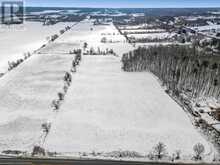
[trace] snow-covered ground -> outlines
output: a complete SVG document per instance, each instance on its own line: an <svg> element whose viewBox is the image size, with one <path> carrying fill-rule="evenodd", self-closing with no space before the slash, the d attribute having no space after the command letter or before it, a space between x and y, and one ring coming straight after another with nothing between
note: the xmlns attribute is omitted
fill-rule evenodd
<svg viewBox="0 0 220 165"><path fill-rule="evenodd" d="M79 24L75 26L69 31L60 37L53 43L48 47L44 48L41 52L45 53L48 51L51 53L56 53L62 51L67 52L71 49L73 49L82 48L85 42L88 43L88 48L94 47L92 48L96 49L99 47L99 48L104 51L107 47L109 49L113 48L117 55L121 56L122 54L127 52L133 49L133 47L128 43L126 41L125 37L119 34L118 30L115 28L113 24L100 26L93 26L93 22L86 20L84 21L83 21ZM102 37L106 37L106 39L117 43L101 43ZM68 46L72 45L72 47Z"/></svg>
<svg viewBox="0 0 220 165"><path fill-rule="evenodd" d="M205 99L203 98L199 98L201 99L197 99L193 105L193 110L200 114L201 118L205 120L208 124L213 125L213 127L219 131L220 131L220 122L217 120L211 115L209 115L213 110L218 109L219 105L220 106L218 101L216 99L212 98Z"/></svg>
<svg viewBox="0 0 220 165"><path fill-rule="evenodd" d="M151 24L141 24L137 25L131 25L127 26L129 25L120 26L121 31L122 30L125 30L130 29L128 30L134 29L132 30L139 29L145 29L149 27L153 27L152 26Z"/></svg>
<svg viewBox="0 0 220 165"><path fill-rule="evenodd" d="M120 60L116 57L94 56L83 57L83 62L78 71L73 77L73 84L68 93L65 101L46 141L45 148L51 151L64 152L90 152L94 151L99 152L108 152L121 149L139 152L143 154L148 154L154 145L161 141L166 144L170 155L177 150L181 150L183 154L189 154L193 153L193 145L199 142L204 144L208 153L210 150L210 146L193 127L189 119L182 109L164 92L157 80L151 73L126 73L121 70Z"/></svg>
<svg viewBox="0 0 220 165"><path fill-rule="evenodd" d="M52 26L43 26L42 23L38 22L25 22L25 24L21 26L22 25L15 25L7 28L5 27L0 26L0 73L5 72L6 69L7 71L8 65L8 61L11 61L16 60L21 57L23 57L23 54L27 52L31 52L39 48L44 44L48 42L46 38L52 36L50 35L59 34L60 30L65 28L67 25L71 25L75 23L59 23Z"/></svg>
<svg viewBox="0 0 220 165"><path fill-rule="evenodd" d="M50 104L60 90L63 84L62 79L64 72L69 70L71 64L72 56L60 53L68 53L70 49L82 48L84 43L88 42L88 48L93 47L100 47L101 49L112 48L120 56L124 53L135 48L128 44L123 36L119 35L117 30L113 25L93 26L91 21L85 20L74 27L59 38L53 43L40 51L46 54L35 55L26 61L20 66L0 79L0 101L1 111L0 134L5 136L0 136L0 150L8 149L29 150L35 145L39 143L41 132L41 123L47 121L53 121L50 132L43 146L46 150L71 154L77 152L108 152L120 150L126 150L139 152L144 155L149 153L153 147L160 141L166 144L170 156L177 150L181 150L183 155L192 155L193 151L193 145L200 142L205 145L207 154L213 151L212 147L197 131L192 125L191 121L185 113L164 91L157 79L150 73L129 73L121 71L121 58L113 56L84 56L81 65L77 68L77 72L72 75L73 82L58 113L55 113L56 118L54 118L54 113L51 108ZM121 41L118 43L100 43L104 33L111 33L105 37Z"/></svg>
<svg viewBox="0 0 220 165"><path fill-rule="evenodd" d="M43 10L45 11L35 12L30 12L30 14L37 15L46 14L50 14L59 13L63 11L64 10Z"/></svg>
<svg viewBox="0 0 220 165"><path fill-rule="evenodd" d="M73 83L70 89L55 121L52 125L52 129L48 137L44 146L47 150L66 153L85 152L108 152L118 150L124 150L137 151L144 155L149 153L154 145L161 141L166 144L169 152L171 154L180 149L184 155L191 155L193 152L193 145L199 142L205 144L207 154L213 149L196 130L192 125L191 121L185 113L164 91L155 77L149 73L126 73L121 70L120 58L111 56L84 56L82 63L79 67L77 73L73 75ZM88 43L89 47L112 48L120 55L134 48L124 41L124 37L119 35L117 39L123 41L119 43L104 44L99 42L104 33L116 33L117 31L113 25L93 26L89 21L85 21L72 29L59 38L55 43L63 43L68 42L74 45L78 44L82 47L84 42ZM54 47L54 53L58 49Z"/></svg>
<svg viewBox="0 0 220 165"><path fill-rule="evenodd" d="M1 109L0 114L1 118L0 123L0 151L6 150L8 149L26 151L31 151L34 145L36 145L40 142L41 130L41 125L49 119L53 115L51 105L52 100L56 98L58 92L60 92L63 86L63 78L65 71L69 71L71 64L71 60L73 57L69 55L38 55L36 54L5 76L0 79L0 105Z"/></svg>
<svg viewBox="0 0 220 165"><path fill-rule="evenodd" d="M137 43L133 44L135 45L135 48L142 47L146 47L146 48L151 46L155 46L164 45L164 46L169 45L190 45L190 43L186 43L182 44L184 43L174 42L149 42L147 43Z"/></svg>
<svg viewBox="0 0 220 165"><path fill-rule="evenodd" d="M212 24L214 25L200 26L196 27L192 27L192 29L200 31L206 31L210 30L210 31L214 29L215 30L220 31L220 25L218 25Z"/></svg>
<svg viewBox="0 0 220 165"><path fill-rule="evenodd" d="M172 45L176 43L170 42L153 42L151 43L135 43L135 46L136 48L141 47L146 47L153 46L166 45Z"/></svg>
<svg viewBox="0 0 220 165"><path fill-rule="evenodd" d="M138 39L144 38L155 39L161 39L170 38L174 36L176 34L172 33L165 32L161 33L153 33L139 34L128 34L128 37L130 37Z"/></svg>
<svg viewBox="0 0 220 165"><path fill-rule="evenodd" d="M158 33L165 32L165 30L163 29L131 29L133 30L129 29L131 30L121 30L123 34L124 33L129 33L127 34L132 33Z"/></svg>
<svg viewBox="0 0 220 165"><path fill-rule="evenodd" d="M30 12L30 14L37 15L44 15L51 14L49 15L54 14L59 14L59 16L62 14L77 14L75 13L80 12L80 10L42 10L44 11L36 12Z"/></svg>

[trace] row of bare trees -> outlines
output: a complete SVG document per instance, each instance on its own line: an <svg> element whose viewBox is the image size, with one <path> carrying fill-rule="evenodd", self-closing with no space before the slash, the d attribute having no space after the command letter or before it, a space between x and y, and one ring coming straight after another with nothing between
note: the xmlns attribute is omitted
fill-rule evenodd
<svg viewBox="0 0 220 165"><path fill-rule="evenodd" d="M187 46L176 46L158 46L146 48L139 48L133 51L123 55L122 60L122 70L130 72L139 71L143 71L147 70L150 71L156 75L170 91L174 92L178 96L181 92L187 93L190 98L205 97L213 97L219 100L220 96L220 56L206 56L204 52L200 51L193 47Z"/></svg>
<svg viewBox="0 0 220 165"><path fill-rule="evenodd" d="M82 54L82 50L80 49L74 49L70 51L69 52L70 56L72 54L77 54L75 55Z"/></svg>
<svg viewBox="0 0 220 165"><path fill-rule="evenodd" d="M10 71L17 67L19 65L32 56L33 55L29 52L25 53L23 58L19 58L18 60L10 62L8 62L8 71Z"/></svg>
<svg viewBox="0 0 220 165"><path fill-rule="evenodd" d="M18 66L33 55L33 54L37 52L37 51L36 49L33 53L27 52L28 53L24 53L24 56L20 58L15 61L8 61L8 71L10 71L17 67ZM56 40L59 36L59 35L55 34L50 37L48 37L49 42L52 42ZM60 35L61 35L65 33L67 31L71 29L71 27L70 26L66 26L64 29L60 30ZM40 49L46 47L46 44L43 44L40 48ZM76 53L75 51L74 53Z"/></svg>
<svg viewBox="0 0 220 165"><path fill-rule="evenodd" d="M62 92L58 92L57 97L58 95L58 98L52 101L52 106L55 111L59 110L61 104L64 100L66 93L67 93L70 86L72 82L72 74L70 73L75 73L76 71L76 67L79 65L82 58L80 53L78 54L76 54L74 59L72 63L72 67L70 71L71 72L66 72L63 79L64 81L63 91Z"/></svg>
<svg viewBox="0 0 220 165"><path fill-rule="evenodd" d="M106 48L105 50L101 50L99 47L96 49L95 50L92 46L89 50L84 51L84 55L112 55L116 56L116 53L112 50L114 49L110 49Z"/></svg>
<svg viewBox="0 0 220 165"><path fill-rule="evenodd" d="M160 142L158 144L154 146L151 152L147 155L150 160L160 160L166 157L168 157L167 147L164 143ZM205 150L205 148L203 144L199 143L198 143L194 145L193 148L194 153L192 157L192 160L199 161L197 160L202 160L204 156ZM172 154L171 161L180 160L181 158L181 150L176 150L174 154ZM215 161L217 160L212 160Z"/></svg>
<svg viewBox="0 0 220 165"><path fill-rule="evenodd" d="M133 30L129 31L129 30L124 32L125 35L132 34L149 34L162 33L166 32L166 31L162 29L160 30L157 29L153 30L148 29L144 29L141 31L131 31Z"/></svg>
<svg viewBox="0 0 220 165"><path fill-rule="evenodd" d="M80 63L82 59L81 53L83 51L75 50L76 53L72 62L72 66L70 71L69 72L65 72L65 74L63 78L64 84L63 89L62 91L57 93L57 98L52 101L51 106L54 112L58 112L60 108L60 107L64 100L70 86L71 86L72 80L72 73L74 73L76 72L76 68ZM46 122L41 125L43 133L42 139L43 137L42 143L44 143L46 138L47 137L49 133L51 128L51 124L50 122ZM41 156L45 156L46 154L46 152L44 148L39 145L35 145L32 152L32 156L37 156L35 155Z"/></svg>
<svg viewBox="0 0 220 165"><path fill-rule="evenodd" d="M70 26L66 26L64 29L60 30L60 34L62 35L63 34L67 31L71 29L71 27Z"/></svg>
<svg viewBox="0 0 220 165"><path fill-rule="evenodd" d="M58 34L55 34L49 37L47 37L47 40L49 40L49 42L52 42L56 40L59 36ZM62 35L66 32L72 28L70 26L66 26L63 30L62 28L59 32L61 36Z"/></svg>
<svg viewBox="0 0 220 165"><path fill-rule="evenodd" d="M139 38L131 37L127 37L129 38L131 43L151 43L156 42L154 43L165 42L173 42L174 40L174 38L169 36L168 37L162 38L156 38L150 37L146 38L148 37Z"/></svg>

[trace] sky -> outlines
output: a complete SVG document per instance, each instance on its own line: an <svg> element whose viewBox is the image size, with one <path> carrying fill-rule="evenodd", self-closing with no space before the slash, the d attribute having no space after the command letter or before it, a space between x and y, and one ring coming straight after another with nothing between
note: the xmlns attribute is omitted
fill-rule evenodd
<svg viewBox="0 0 220 165"><path fill-rule="evenodd" d="M220 0L25 0L26 6L51 7L93 7L98 8L102 7L107 8L170 8L174 7L172 8L178 7L176 8L189 7L220 7Z"/></svg>

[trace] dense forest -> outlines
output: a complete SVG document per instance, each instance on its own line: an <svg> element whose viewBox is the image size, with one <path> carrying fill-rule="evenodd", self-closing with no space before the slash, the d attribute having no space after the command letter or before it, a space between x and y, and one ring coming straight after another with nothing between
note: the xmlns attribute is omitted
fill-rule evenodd
<svg viewBox="0 0 220 165"><path fill-rule="evenodd" d="M139 48L133 51L123 55L122 60L122 69L128 72L143 71L147 70L150 71L158 77L167 88L168 90L172 92L177 96L182 93L187 94L189 98L208 97L213 97L219 100L220 96L220 56L208 56L202 51L198 51L195 47L185 46L176 46L161 46L145 48Z"/></svg>

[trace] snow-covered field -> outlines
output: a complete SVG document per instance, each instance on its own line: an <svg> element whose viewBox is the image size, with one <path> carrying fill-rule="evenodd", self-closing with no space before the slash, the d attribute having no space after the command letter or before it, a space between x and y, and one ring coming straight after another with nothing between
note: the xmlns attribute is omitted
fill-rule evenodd
<svg viewBox="0 0 220 165"><path fill-rule="evenodd" d="M203 26L193 27L192 29L200 31L206 31L210 30L210 31L214 29L215 30L219 32L220 30L220 25L216 25L215 24L211 25Z"/></svg>
<svg viewBox="0 0 220 165"><path fill-rule="evenodd" d="M126 73L121 70L120 58L109 56L84 56L82 63L79 67L77 72L73 77L73 83L67 94L66 99L62 106L44 146L47 150L67 153L84 152L108 152L118 150L127 150L140 152L142 154L148 154L152 147L160 141L164 142L167 146L169 153L171 154L180 149L184 155L191 155L193 152L193 145L199 142L204 144L206 148L206 153L210 152L212 148L196 130L185 113L164 91L155 77L149 73ZM118 33L113 25L103 26L93 26L89 21L85 21L63 35L54 43L63 43L68 42L74 45L78 44L82 46L84 42L88 42L89 47L112 48L120 55L134 48L124 41L124 37L119 35L117 39L123 41L119 43L111 43L104 44L99 42L104 33ZM54 46L54 53L58 49Z"/></svg>
<svg viewBox="0 0 220 165"><path fill-rule="evenodd" d="M170 156L177 150L181 150L183 155L192 155L193 151L193 145L200 142L205 145L206 150L206 154L213 152L213 147L196 131L187 115L164 91L157 79L150 73L128 73L121 70L120 56L124 53L135 48L132 45L128 44L123 36L119 35L117 30L112 24L99 26L94 26L90 20L85 20L74 27L59 38L53 43L40 51L42 54L33 56L20 66L0 79L0 101L1 111L0 134L5 136L0 136L0 150L10 149L29 150L35 145L39 143L42 122L53 120L51 130L43 146L46 150L71 154L81 152L109 152L117 150L126 150L139 152L144 155L149 153L153 147L160 141L166 144ZM65 71L69 71L71 63L72 56L60 53L68 53L70 49L82 48L86 41L89 47L99 47L102 49L113 48L119 57L111 56L84 56L81 65L77 68L77 72L73 74L72 80L73 82L59 111L55 115L50 106L51 101L56 97L63 84L62 79ZM120 41L119 43L100 43L104 33L111 33L105 37Z"/></svg>
<svg viewBox="0 0 220 165"><path fill-rule="evenodd" d="M107 38L123 42L125 42L125 38L121 35L119 33L115 27L114 28L113 24L100 26L93 26L93 24L91 21L85 20L84 22L80 22L82 23L78 26L76 26L70 31L63 35L64 36L60 38L55 42L63 42L78 43L82 43L86 42L93 45L94 46L98 44L100 44L100 42L103 37L107 37Z"/></svg>
<svg viewBox="0 0 220 165"><path fill-rule="evenodd" d="M145 29L149 27L152 27L152 25L148 24L140 24L138 25L132 25L126 26L128 25L122 26L120 26L120 29L123 30L127 30L130 29L128 30L134 29L132 30L141 29Z"/></svg>
<svg viewBox="0 0 220 165"><path fill-rule="evenodd" d="M64 152L90 152L94 151L99 152L105 151L124 150L136 151L146 155L152 148L156 144L160 141L164 142L167 146L169 153L172 153L180 149L184 155L193 153L192 146L201 141L206 147L208 153L210 150L210 146L193 127L189 119L182 109L164 92L157 80L151 73L126 73L120 70L120 61L117 57L91 56L83 58L83 62L78 71L73 77L74 84L71 87L54 125L46 141L45 147L51 151Z"/></svg>
<svg viewBox="0 0 220 165"><path fill-rule="evenodd" d="M123 34L124 33L129 33L127 34L132 33L161 33L166 31L163 29L131 29L133 30L129 29L131 30L121 30Z"/></svg>
<svg viewBox="0 0 220 165"><path fill-rule="evenodd" d="M87 20L83 21L79 24L75 26L69 31L59 38L52 44L40 51L46 53L48 50L51 54L52 52L56 53L57 51L61 51L68 52L71 48L73 49L82 48L85 42L88 43L88 48L94 47L92 48L96 49L99 47L99 48L103 50L107 48L109 49L113 48L116 53L120 56L124 53L125 53L133 49L133 47L128 43L126 41L125 37L119 34L119 33L113 24L108 25L104 26L93 26L93 22ZM101 43L102 37L106 37L106 39L117 43ZM72 44L72 47L67 46Z"/></svg>
<svg viewBox="0 0 220 165"><path fill-rule="evenodd" d="M71 63L72 56L62 55L36 55L27 60L24 64L23 64L6 75L0 79L0 105L1 109L0 114L1 118L0 123L0 151L10 149L14 150L31 151L34 145L36 145L40 142L41 130L41 124L51 118L51 115L53 115L51 105L52 100L56 97L58 92L62 89L63 85L63 78L65 71L69 71Z"/></svg>
<svg viewBox="0 0 220 165"><path fill-rule="evenodd" d="M153 46L166 45L172 45L176 43L170 42L153 42L151 43L135 43L135 46L136 48L141 47L148 47Z"/></svg>
<svg viewBox="0 0 220 165"><path fill-rule="evenodd" d="M52 26L42 26L42 23L38 22L25 22L25 24L21 26L22 25L15 25L7 28L5 27L0 26L0 73L5 72L5 70L7 70L8 65L8 61L11 61L16 60L21 57L23 57L23 54L27 52L31 52L41 47L42 45L47 43L47 39L46 38L52 36L50 35L59 34L60 30L65 28L67 25L71 25L75 23L59 23Z"/></svg>
<svg viewBox="0 0 220 165"><path fill-rule="evenodd" d="M143 38L156 39L161 39L170 38L174 35L176 34L172 33L164 32L162 33L153 33L139 34L128 34L128 37L139 39Z"/></svg>

